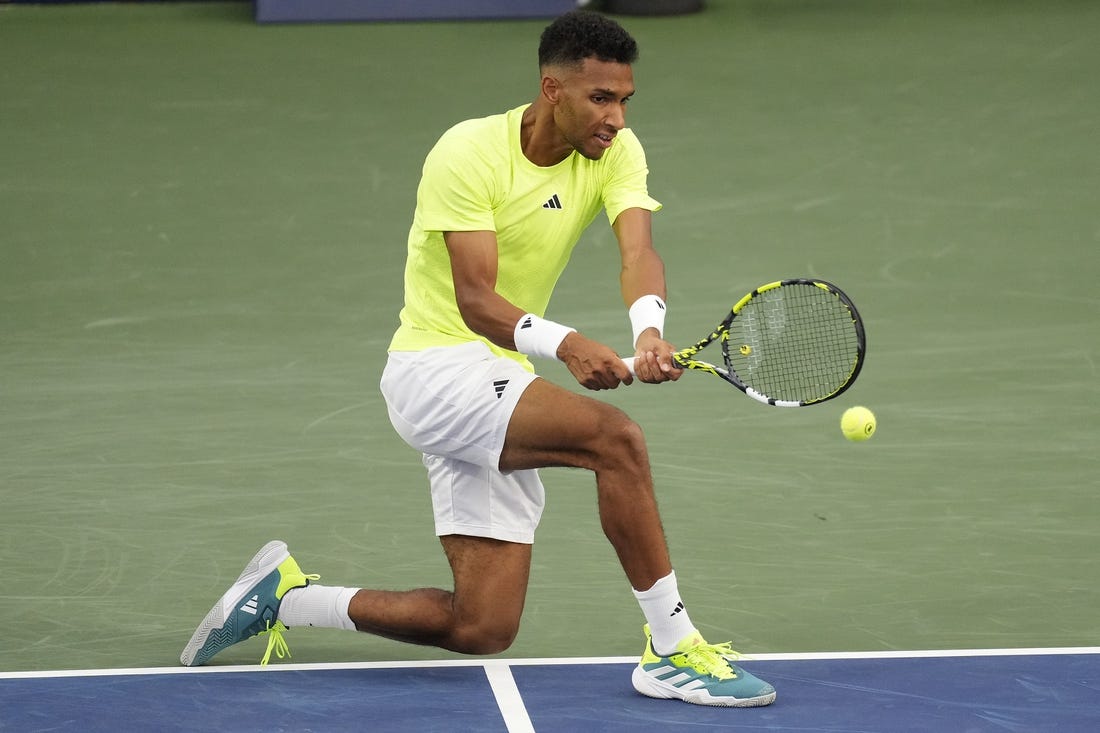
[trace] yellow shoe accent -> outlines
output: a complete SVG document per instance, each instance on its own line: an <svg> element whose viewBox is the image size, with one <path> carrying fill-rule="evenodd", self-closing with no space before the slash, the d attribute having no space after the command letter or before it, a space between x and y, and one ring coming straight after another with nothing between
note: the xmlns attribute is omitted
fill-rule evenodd
<svg viewBox="0 0 1100 733"><path fill-rule="evenodd" d="M280 601L287 591L291 589L308 585L307 581L314 581L319 580L320 576L316 574L304 574L293 557L288 557L276 567L280 574L280 582L276 588L275 596Z"/></svg>

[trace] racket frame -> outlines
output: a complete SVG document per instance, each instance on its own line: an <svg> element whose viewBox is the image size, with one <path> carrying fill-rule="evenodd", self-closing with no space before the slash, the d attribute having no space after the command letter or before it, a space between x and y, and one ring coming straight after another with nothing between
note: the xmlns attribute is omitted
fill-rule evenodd
<svg viewBox="0 0 1100 733"><path fill-rule="evenodd" d="M849 388L861 371L866 354L866 335L862 319L850 298L836 286L824 280L802 278L792 278L768 283L753 290L736 303L725 318L710 334L693 345L675 352L672 357L678 365L686 369L706 372L718 376L758 402L779 407L801 407L820 403L837 397ZM852 370L844 382L829 394L809 400L779 400L762 394L744 383L732 368L729 352L729 329L734 320L750 301L764 293L789 285L813 285L837 297L851 314L857 338L857 354ZM724 361L728 369L695 357L701 350L717 340L720 344Z"/></svg>

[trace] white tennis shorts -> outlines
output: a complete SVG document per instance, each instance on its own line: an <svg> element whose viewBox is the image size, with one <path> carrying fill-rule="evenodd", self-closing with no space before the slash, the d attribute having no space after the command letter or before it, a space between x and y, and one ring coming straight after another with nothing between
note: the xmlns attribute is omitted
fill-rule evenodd
<svg viewBox="0 0 1100 733"><path fill-rule="evenodd" d="M457 346L433 348L416 352L390 352L380 383L393 427L408 444L422 453L429 477L437 536L453 534L487 537L531 545L545 504L544 488L535 469L501 473L498 468L509 421L522 393L537 377L513 360L494 355L484 343L473 342Z"/></svg>

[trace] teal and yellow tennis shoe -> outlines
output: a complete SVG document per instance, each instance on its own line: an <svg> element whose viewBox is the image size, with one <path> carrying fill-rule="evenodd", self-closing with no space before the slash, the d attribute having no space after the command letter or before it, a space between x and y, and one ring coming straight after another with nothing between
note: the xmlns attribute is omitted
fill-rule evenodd
<svg viewBox="0 0 1100 733"><path fill-rule="evenodd" d="M752 707L769 705L776 699L776 692L772 686L731 663L739 654L731 649L730 643L709 644L696 632L686 637L678 644L676 653L664 658L654 653L649 626L643 627L647 638L646 648L640 663L634 670L632 676L633 687L640 693L653 698L676 699L699 705L737 707Z"/></svg>
<svg viewBox="0 0 1100 733"><path fill-rule="evenodd" d="M181 654L180 661L185 666L201 666L218 653L230 646L259 634L268 634L267 650L260 663L266 665L273 651L280 659L290 654L282 634L288 628L278 620L278 609L287 590L307 586L311 580L318 580L320 576L303 574L297 563L290 555L284 542L276 540L268 543L251 559L235 582L214 606L199 625Z"/></svg>

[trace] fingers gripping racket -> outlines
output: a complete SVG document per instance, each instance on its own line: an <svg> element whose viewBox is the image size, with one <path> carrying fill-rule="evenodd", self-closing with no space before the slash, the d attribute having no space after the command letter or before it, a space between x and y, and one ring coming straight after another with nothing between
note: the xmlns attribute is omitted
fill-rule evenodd
<svg viewBox="0 0 1100 733"><path fill-rule="evenodd" d="M864 362L866 343L863 322L851 299L837 287L825 281L806 279L790 279L763 285L742 298L712 333L692 346L676 352L672 357L682 368L715 374L760 402L781 407L799 407L826 401L843 393L856 379ZM697 353L716 341L720 346L724 367L697 359ZM624 360L633 373L632 357Z"/></svg>

